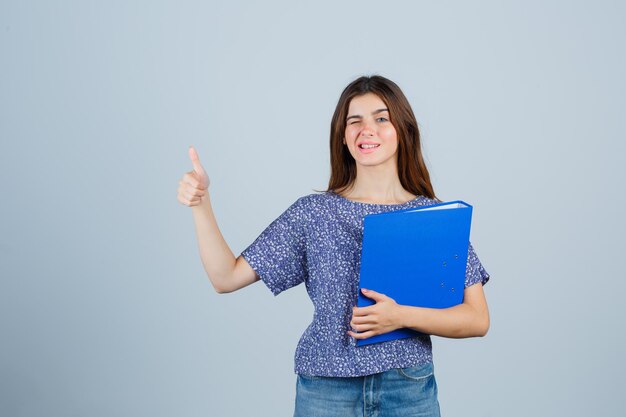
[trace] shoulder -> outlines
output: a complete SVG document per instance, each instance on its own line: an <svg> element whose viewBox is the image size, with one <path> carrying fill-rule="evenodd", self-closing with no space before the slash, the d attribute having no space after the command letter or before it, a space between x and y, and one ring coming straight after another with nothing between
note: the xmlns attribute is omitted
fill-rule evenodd
<svg viewBox="0 0 626 417"><path fill-rule="evenodd" d="M313 221L319 220L329 214L329 201L333 197L326 192L317 192L299 197L286 211L296 214L304 220Z"/></svg>
<svg viewBox="0 0 626 417"><path fill-rule="evenodd" d="M321 205L326 204L330 197L328 192L316 192L301 197L297 199L296 204L303 207L312 208L320 207Z"/></svg>
<svg viewBox="0 0 626 417"><path fill-rule="evenodd" d="M311 219L317 217L324 206L324 204L328 197L325 193L321 193L313 193L299 197L285 210L283 214L289 217L297 217L303 220Z"/></svg>
<svg viewBox="0 0 626 417"><path fill-rule="evenodd" d="M422 206L427 206L441 203L445 202L437 199L431 198L421 195L418 200L418 204Z"/></svg>

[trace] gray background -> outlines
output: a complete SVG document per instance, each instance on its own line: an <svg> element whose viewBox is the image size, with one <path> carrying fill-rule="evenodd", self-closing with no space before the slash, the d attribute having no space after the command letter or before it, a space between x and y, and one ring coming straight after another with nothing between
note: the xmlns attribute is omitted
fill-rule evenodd
<svg viewBox="0 0 626 417"><path fill-rule="evenodd" d="M293 351L313 312L303 285L275 297L261 282L225 296L214 293L200 262L191 211L175 199L179 179L191 168L186 147L195 145L212 182L210 189L219 225L234 254L239 254L269 223L299 197L327 186L329 121L342 88L361 74L380 74L397 82L410 100L420 124L426 156L437 195L444 200L462 199L474 205L472 242L492 279L485 289L493 322L487 337L461 340L434 338L434 356L444 416L620 416L624 367L624 185L626 7L618 1L418 2L319 2L302 6L291 2L2 2L0 8L0 160L2 203L0 226L0 416L291 416L295 391Z"/></svg>

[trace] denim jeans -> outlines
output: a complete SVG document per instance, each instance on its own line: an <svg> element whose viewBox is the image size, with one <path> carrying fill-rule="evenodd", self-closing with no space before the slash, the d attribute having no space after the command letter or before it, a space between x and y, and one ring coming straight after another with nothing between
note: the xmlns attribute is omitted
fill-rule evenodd
<svg viewBox="0 0 626 417"><path fill-rule="evenodd" d="M294 417L357 417L384 417L409 416L440 417L440 412L437 397L437 386L432 362L427 364L404 368L391 369L384 372L358 377L329 377L297 375L295 408Z"/></svg>

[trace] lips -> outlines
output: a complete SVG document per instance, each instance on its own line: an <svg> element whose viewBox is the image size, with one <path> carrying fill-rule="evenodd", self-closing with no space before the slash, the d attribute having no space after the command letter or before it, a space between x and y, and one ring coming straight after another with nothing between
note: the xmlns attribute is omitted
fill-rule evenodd
<svg viewBox="0 0 626 417"><path fill-rule="evenodd" d="M381 145L380 144L373 142L368 142L364 141L364 142L357 143L357 147L358 147L361 149L372 149L376 148ZM365 145L367 146L362 146Z"/></svg>
<svg viewBox="0 0 626 417"><path fill-rule="evenodd" d="M358 145L357 144L357 148L360 153L365 154L371 153L376 151L380 146L380 144L373 144L373 143L370 145L377 145L372 147L367 147L363 148L362 145L368 145L368 143L362 143Z"/></svg>

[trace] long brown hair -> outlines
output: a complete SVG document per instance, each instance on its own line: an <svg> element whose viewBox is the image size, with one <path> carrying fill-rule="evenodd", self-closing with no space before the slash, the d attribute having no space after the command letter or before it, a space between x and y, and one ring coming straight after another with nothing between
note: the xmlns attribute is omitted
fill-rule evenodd
<svg viewBox="0 0 626 417"><path fill-rule="evenodd" d="M397 133L398 140L397 163L399 179L403 188L413 194L436 199L427 168L423 159L418 125L410 104L401 90L395 83L388 79L378 75L362 76L352 82L345 88L340 97L331 121L330 142L330 151L331 173L327 191L338 192L349 188L354 182L356 178L356 164L347 147L343 145L343 139L345 134L347 114L350 102L354 97L363 95L367 93L375 93L386 105L389 110L390 120Z"/></svg>

